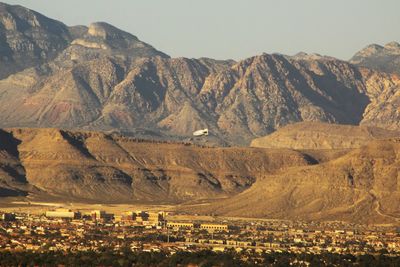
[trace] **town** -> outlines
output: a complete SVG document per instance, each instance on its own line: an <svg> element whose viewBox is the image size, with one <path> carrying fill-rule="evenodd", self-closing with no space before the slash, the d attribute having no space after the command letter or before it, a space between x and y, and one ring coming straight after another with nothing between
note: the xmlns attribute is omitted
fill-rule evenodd
<svg viewBox="0 0 400 267"><path fill-rule="evenodd" d="M238 220L218 218L212 222L207 222L199 220L187 221L170 221L171 214L166 212L142 211L127 211L117 215L111 214L101 210L95 210L85 213L62 208L50 210L43 214L13 213L1 213L0 218L0 251L31 251L35 252L48 251L101 251L108 247L116 251L126 250L156 252L162 251L168 254L173 254L179 251L191 251L210 250L218 252L233 250L237 252L248 251L257 254L277 252L306 253L318 254L327 252L332 253L358 255L379 253L394 256L400 256L400 229L396 227L352 224L343 222L311 222L276 220Z"/></svg>

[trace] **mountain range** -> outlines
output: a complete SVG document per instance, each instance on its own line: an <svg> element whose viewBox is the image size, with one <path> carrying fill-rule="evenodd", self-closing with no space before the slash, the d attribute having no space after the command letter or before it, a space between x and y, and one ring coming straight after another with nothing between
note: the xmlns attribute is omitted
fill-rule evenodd
<svg viewBox="0 0 400 267"><path fill-rule="evenodd" d="M119 132L136 136L141 134L160 139L186 139L196 129L209 127L213 144L248 145L253 138L266 135L285 125L302 121L314 121L358 125L372 125L394 130L399 129L399 65L400 45L394 42L382 47L376 45L370 46L359 52L348 62L325 56L301 53L294 56L263 54L239 61L227 60L171 58L130 34L103 22L94 23L88 26L76 26L70 27L23 7L0 4L0 127L51 127Z"/></svg>

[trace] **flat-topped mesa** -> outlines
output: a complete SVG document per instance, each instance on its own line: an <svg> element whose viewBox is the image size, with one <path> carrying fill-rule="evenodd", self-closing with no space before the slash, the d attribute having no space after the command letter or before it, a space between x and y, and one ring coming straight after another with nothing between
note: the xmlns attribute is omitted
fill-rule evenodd
<svg viewBox="0 0 400 267"><path fill-rule="evenodd" d="M123 31L111 25L104 22L96 22L89 25L87 32L82 34L81 38L76 39L70 44L75 45L79 45L86 48L95 49L125 49L129 48L133 43L138 43L134 45L140 47L145 47L145 44L139 41L137 37L129 33Z"/></svg>

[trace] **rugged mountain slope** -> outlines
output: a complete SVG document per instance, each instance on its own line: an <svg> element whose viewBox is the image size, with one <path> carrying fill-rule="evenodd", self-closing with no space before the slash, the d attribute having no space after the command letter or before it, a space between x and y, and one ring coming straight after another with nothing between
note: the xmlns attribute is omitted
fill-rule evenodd
<svg viewBox="0 0 400 267"><path fill-rule="evenodd" d="M281 128L277 131L264 137L254 139L251 143L251 147L276 148L287 148L299 150L332 149L348 149L359 148L372 140L393 138L400 137L400 131L390 131L375 127L332 124L313 122L303 122L299 123L293 124Z"/></svg>
<svg viewBox="0 0 400 267"><path fill-rule="evenodd" d="M400 140L375 141L364 147L355 150L335 160L323 164L293 168L274 175L267 175L263 178L258 180L251 188L234 197L205 206L191 207L195 212L201 212L246 217L290 218L313 219L348 220L360 222L394 222L400 218L399 196L400 150Z"/></svg>
<svg viewBox="0 0 400 267"><path fill-rule="evenodd" d="M363 111L368 102L368 98L365 93L366 89L362 81L359 71L348 63L328 58L321 58L314 60L293 59L278 55L270 55L264 54L240 62L227 71L209 76L201 92L200 98L203 104L208 107L216 118L218 126L226 133L232 134L236 141L254 136L263 135L287 124L300 121L321 121L343 123L357 123L362 116Z"/></svg>
<svg viewBox="0 0 400 267"><path fill-rule="evenodd" d="M379 71L390 73L395 73L400 74L400 44L396 42L392 42L382 46L375 44L370 45L355 54L350 60L350 62L356 65L360 66L365 67Z"/></svg>
<svg viewBox="0 0 400 267"><path fill-rule="evenodd" d="M11 164L7 158L1 160L2 165L12 164L13 169L20 173L9 172L8 176L0 173L0 181L16 192L27 192L34 196L39 192L57 196L63 199L69 199L89 201L129 203L134 201L163 203L224 197L236 194L251 186L261 173L272 173L283 168L308 164L307 158L300 153L288 150L270 150L243 148L204 148L183 144L148 142L118 136L92 132L73 132L54 129L9 129L1 133L13 142L7 142L7 148L1 149L2 153L8 152L13 156Z"/></svg>
<svg viewBox="0 0 400 267"><path fill-rule="evenodd" d="M83 62L76 62L73 66L44 72L38 69L29 69L0 81L0 119L3 125L9 127L26 126L57 127L131 131L135 128L146 128L166 133L170 135L189 136L195 129L208 127L216 138L238 144L246 144L255 136L265 135L284 125L300 121L320 121L353 124L359 123L370 100L395 82L389 78L371 81L363 78L363 73L348 63L328 58L319 58L311 61L302 59L293 59L277 55L262 55L239 62L231 66L233 62L189 59L182 58L172 59L157 57L133 60L129 65L116 58L107 56ZM19 112L12 112L14 106L20 106ZM53 69L57 64L52 62Z"/></svg>
<svg viewBox="0 0 400 267"><path fill-rule="evenodd" d="M389 86L380 94L375 98L373 98L371 102L367 107L364 113L363 119L361 122L362 125L372 125L389 129L396 130L400 130L400 76L392 75L393 78L391 80L395 82Z"/></svg>
<svg viewBox="0 0 400 267"><path fill-rule="evenodd" d="M352 63L358 66L368 68L376 71L389 73L388 74L372 72L371 71L363 70L363 74L369 82L382 81L386 84L384 89L377 94L375 93L371 98L371 102L365 110L361 124L366 125L371 125L396 130L400 130L400 82L400 45L396 42L391 42L384 46L376 45L370 45L356 54L350 61ZM379 88L380 86L370 84L371 87Z"/></svg>

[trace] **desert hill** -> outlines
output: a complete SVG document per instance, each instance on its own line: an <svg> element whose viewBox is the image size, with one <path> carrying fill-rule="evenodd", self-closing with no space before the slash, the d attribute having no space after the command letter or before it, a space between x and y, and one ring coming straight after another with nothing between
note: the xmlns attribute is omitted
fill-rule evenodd
<svg viewBox="0 0 400 267"><path fill-rule="evenodd" d="M350 149L359 148L367 144L372 140L387 139L400 137L400 131L392 131L370 126L359 126L332 124L313 122L300 122L283 127L271 134L264 137L254 139L251 143L251 147L276 148L286 148L300 150L314 150L323 149L327 150L338 149Z"/></svg>
<svg viewBox="0 0 400 267"><path fill-rule="evenodd" d="M293 219L344 220L362 222L394 222L400 218L398 176L400 172L400 142L398 138L382 139L375 137L387 137L393 133L380 129L364 127L353 129L349 126L340 126L355 132L371 137L370 141L356 148L339 149L340 153L329 154L336 149L311 149L298 151L285 148L268 148L234 147L227 148L200 146L189 143L150 141L113 134L64 130L49 128L45 129L13 128L0 131L2 140L0 148L0 196L27 196L31 199L55 199L59 201L76 201L94 203L130 203L179 204L178 209L187 212L247 217L260 217ZM326 140L333 139L335 145L338 137L334 134L322 136ZM320 124L320 128L332 126Z"/></svg>
<svg viewBox="0 0 400 267"><path fill-rule="evenodd" d="M373 141L367 145L352 151L343 156L331 161L317 165L292 168L274 175L266 175L257 181L253 186L234 197L207 205L184 207L195 212L232 216L251 217L284 218L315 220L325 219L334 220L348 220L367 223L386 222L398 222L400 217L398 180L400 171L400 142L398 138L390 141Z"/></svg>
<svg viewBox="0 0 400 267"><path fill-rule="evenodd" d="M189 144L145 141L121 136L92 132L74 132L56 129L7 129L0 132L8 138L7 147L1 146L0 170L1 191L9 191L15 194L28 194L32 197L42 194L66 200L74 200L121 203L141 202L174 203L190 200L209 199L231 196L238 193L251 186L262 173L273 173L283 168L310 164L309 160L301 153L289 150L271 150L244 148L221 148L201 147Z"/></svg>

